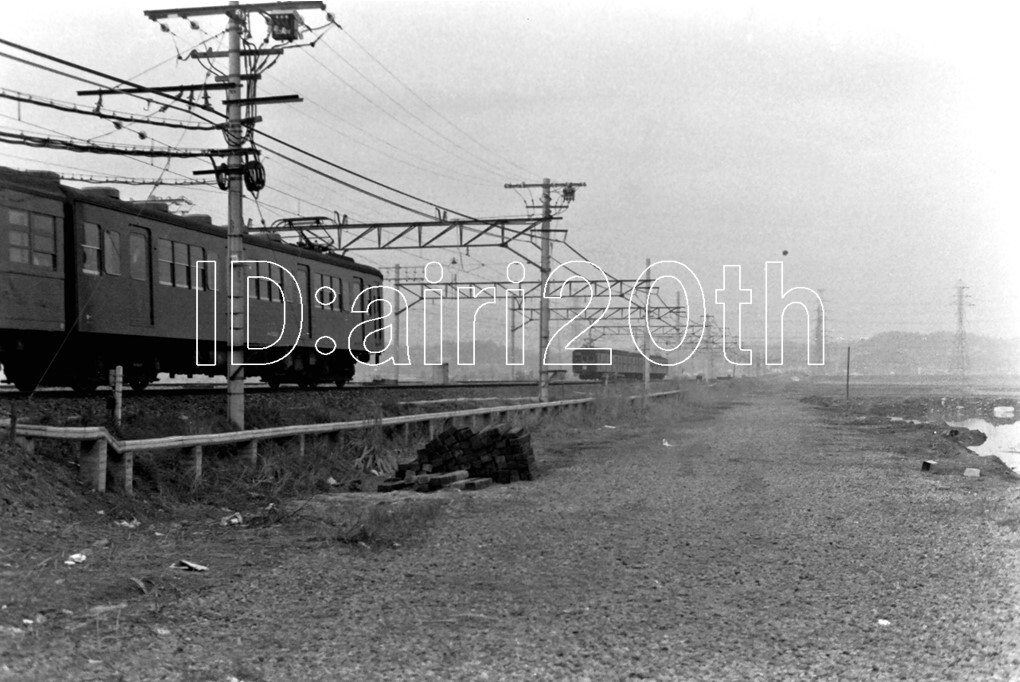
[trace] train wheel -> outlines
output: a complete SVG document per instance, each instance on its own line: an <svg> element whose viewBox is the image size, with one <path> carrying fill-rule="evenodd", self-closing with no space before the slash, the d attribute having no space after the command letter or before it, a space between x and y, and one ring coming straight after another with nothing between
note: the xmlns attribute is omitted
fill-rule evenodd
<svg viewBox="0 0 1020 682"><path fill-rule="evenodd" d="M98 381L90 377L78 376L73 379L71 386L72 390L76 395L83 396L90 396L94 394L98 385Z"/></svg>
<svg viewBox="0 0 1020 682"><path fill-rule="evenodd" d="M265 380L269 388L273 390L279 389L282 383L281 378L277 376L266 377Z"/></svg>
<svg viewBox="0 0 1020 682"><path fill-rule="evenodd" d="M148 386L150 382L148 378L138 377L134 377L129 379L129 384L132 389L136 392L141 392Z"/></svg>
<svg viewBox="0 0 1020 682"><path fill-rule="evenodd" d="M30 394L41 385L41 378L27 360L22 360L20 365L18 362L9 362L4 365L4 369L7 377L7 381L11 383L23 394Z"/></svg>
<svg viewBox="0 0 1020 682"><path fill-rule="evenodd" d="M11 380L20 393L27 395L33 392L37 386L37 382L36 380L24 377L19 377L11 379Z"/></svg>
<svg viewBox="0 0 1020 682"><path fill-rule="evenodd" d="M347 381L346 379L335 379L335 384L337 388L342 388L346 385Z"/></svg>

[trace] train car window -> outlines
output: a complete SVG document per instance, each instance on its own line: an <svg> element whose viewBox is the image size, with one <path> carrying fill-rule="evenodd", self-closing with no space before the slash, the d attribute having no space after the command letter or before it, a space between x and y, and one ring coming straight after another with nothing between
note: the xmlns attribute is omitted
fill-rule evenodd
<svg viewBox="0 0 1020 682"><path fill-rule="evenodd" d="M121 264L120 233L108 230L104 232L104 270L107 274L114 275L121 275Z"/></svg>
<svg viewBox="0 0 1020 682"><path fill-rule="evenodd" d="M199 265L199 261L205 260L205 250L201 247L193 246L189 246L189 264L193 271L192 284L192 288L196 290L207 290L206 270L205 266Z"/></svg>
<svg viewBox="0 0 1020 682"><path fill-rule="evenodd" d="M268 293L268 286L261 278L267 276L267 264L259 260L256 264L256 272L259 277L256 281L256 298L260 300L266 300L269 298Z"/></svg>
<svg viewBox="0 0 1020 682"><path fill-rule="evenodd" d="M190 268L189 263L188 245L183 243L173 242L174 270L174 286L181 288L190 288L189 273Z"/></svg>
<svg viewBox="0 0 1020 682"><path fill-rule="evenodd" d="M32 213L31 218L32 242L32 261L33 265L52 270L56 268L56 219L51 216Z"/></svg>
<svg viewBox="0 0 1020 682"><path fill-rule="evenodd" d="M318 287L321 291L316 298L316 301L323 310L341 310L338 302L341 293L337 291L337 282L335 278L325 274L320 274Z"/></svg>
<svg viewBox="0 0 1020 682"><path fill-rule="evenodd" d="M277 283L280 287L273 286L270 291L271 299L277 302L284 302L286 294L286 283L282 268L277 265L271 265L270 270L273 281Z"/></svg>
<svg viewBox="0 0 1020 682"><path fill-rule="evenodd" d="M83 225L83 241L82 245L83 259L82 272L88 274L98 275L100 271L100 256L101 252L100 231L99 225L92 223L85 222Z"/></svg>
<svg viewBox="0 0 1020 682"><path fill-rule="evenodd" d="M207 266L207 283L210 291L218 291L218 279L220 271L219 266L219 257L213 254L208 254L208 259L213 263Z"/></svg>
<svg viewBox="0 0 1020 682"><path fill-rule="evenodd" d="M282 302L284 295L284 286L282 268L277 265L270 265L270 273L273 280L279 287L273 285L270 290L270 299L276 302Z"/></svg>
<svg viewBox="0 0 1020 682"><path fill-rule="evenodd" d="M164 239L159 239L158 246L159 268L159 280L160 284L173 286L173 245L171 241Z"/></svg>
<svg viewBox="0 0 1020 682"><path fill-rule="evenodd" d="M134 233L129 234L129 245L130 275L132 279L139 281L148 281L148 240L145 234Z"/></svg>
<svg viewBox="0 0 1020 682"><path fill-rule="evenodd" d="M258 294L258 279L252 279L252 276L258 274L257 267L249 263L246 267L246 286L248 298L252 299L256 299Z"/></svg>
<svg viewBox="0 0 1020 682"><path fill-rule="evenodd" d="M310 288L311 284L311 275L309 265L298 264L298 285L301 290L301 304L303 307L302 313L304 332L309 339L312 335L312 307L314 303L312 297L314 293Z"/></svg>
<svg viewBox="0 0 1020 682"><path fill-rule="evenodd" d="M270 301L276 302L279 299L278 292L272 282L268 281L264 281L263 283L265 291L265 298ZM276 269L272 264L266 264L264 275L275 282L278 279Z"/></svg>
<svg viewBox="0 0 1020 682"><path fill-rule="evenodd" d="M9 260L13 263L29 264L30 260L30 242L28 226L29 225L28 212L9 208L8 215L8 222L10 227L9 238Z"/></svg>
<svg viewBox="0 0 1020 682"><path fill-rule="evenodd" d="M354 301L357 297L365 288L364 283L364 279L360 277L355 277L352 284L352 290L351 294L352 306ZM362 302L362 306L364 306L364 302Z"/></svg>
<svg viewBox="0 0 1020 682"><path fill-rule="evenodd" d="M375 318L373 327L376 332L382 329L382 320L381 318L383 306L379 294L379 290L375 289L371 292L371 300L369 306L369 312L371 317ZM377 338L381 339L381 335Z"/></svg>
<svg viewBox="0 0 1020 682"><path fill-rule="evenodd" d="M343 282L341 278L332 278L332 287L336 293L336 299L334 302L333 309L339 311L344 311L344 301Z"/></svg>

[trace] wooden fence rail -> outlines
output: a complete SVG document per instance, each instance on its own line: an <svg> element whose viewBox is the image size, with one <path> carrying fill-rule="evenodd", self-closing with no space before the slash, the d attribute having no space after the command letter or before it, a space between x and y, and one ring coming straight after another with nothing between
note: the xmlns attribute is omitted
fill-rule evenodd
<svg viewBox="0 0 1020 682"><path fill-rule="evenodd" d="M469 423L474 429L482 421L496 421L514 413L528 413L545 414L573 409L578 410L595 403L595 397L548 402L498 406L331 423L296 425L210 434L195 434L131 440L118 440L105 427L63 427L17 422L14 427L14 440L29 451L34 450L34 441L38 439L74 441L78 443L81 478L99 492L105 491L110 450L119 458L121 467L116 476L124 492L131 495L133 487L133 462L135 453L174 449L182 451L187 459L190 474L196 484L201 478L203 449L210 446L239 444L241 454L255 465L258 455L258 446L261 441L296 438L299 451L303 453L307 437L333 434L370 428L402 427L407 431L413 424L427 424L430 440L447 420ZM685 390L671 390L647 394L648 399L685 395ZM639 395L622 398L631 403L644 400L646 396ZM11 420L2 420L0 430L11 431Z"/></svg>

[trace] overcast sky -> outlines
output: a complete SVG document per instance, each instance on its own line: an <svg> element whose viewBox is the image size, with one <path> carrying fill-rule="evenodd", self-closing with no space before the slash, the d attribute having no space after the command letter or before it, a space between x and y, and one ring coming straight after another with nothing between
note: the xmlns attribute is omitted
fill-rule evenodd
<svg viewBox="0 0 1020 682"><path fill-rule="evenodd" d="M960 279L969 287L968 332L1020 338L1017 184L1017 14L1000 3L958 5L955 11L918 3L660 3L347 0L328 5L343 28L328 31L315 47L289 51L262 79L259 95L301 94L304 103L263 107L261 129L405 192L473 216L522 216L529 195L502 188L505 182L586 181L560 224L577 250L618 278L636 277L648 258L682 261L698 275L711 302L726 264L741 264L744 284L763 297L765 261L783 260L787 285L823 290L830 336L858 339L885 330L928 331L955 329L954 285ZM201 82L206 75L199 63L175 57L226 28L222 17L167 21L168 33L142 15L143 10L177 6L134 2L38 3L7 9L0 36L81 64L152 85ZM267 154L268 188L259 196L264 219L337 210L357 221L412 220L411 214L342 187ZM221 145L215 135L133 125L118 132L109 122L0 101L0 127L45 134L46 130L108 142L206 147ZM155 177L161 170L131 159L0 146L0 163L14 167ZM6 59L0 61L4 87L61 100L97 103L74 93L86 85ZM457 252L362 254L377 265L457 259L462 278L500 278L505 252ZM198 212L224 217L227 197L217 190L161 187L157 195L191 197ZM173 160L163 178L187 176L203 162ZM126 97L106 97L103 106L140 113L144 106ZM326 22L322 12L303 13L313 27ZM255 204L247 203L246 218L261 219ZM367 189L372 186L333 170L336 175ZM144 197L145 190L124 188L125 196Z"/></svg>

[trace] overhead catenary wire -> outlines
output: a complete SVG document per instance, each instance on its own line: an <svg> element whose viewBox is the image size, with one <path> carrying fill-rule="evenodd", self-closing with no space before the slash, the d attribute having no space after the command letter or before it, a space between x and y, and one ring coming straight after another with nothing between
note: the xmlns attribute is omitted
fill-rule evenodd
<svg viewBox="0 0 1020 682"><path fill-rule="evenodd" d="M202 158L226 155L230 150L198 149L176 149L165 147L160 148L113 144L114 143L93 143L69 137L64 139L31 135L21 132L10 132L0 131L0 142L35 147L42 147L67 151L134 156L189 158Z"/></svg>
<svg viewBox="0 0 1020 682"><path fill-rule="evenodd" d="M469 214L454 210L391 186L342 166L272 135L261 133L264 138L274 141L331 167L404 197L416 201L436 210L471 220L478 220ZM332 181L375 199L421 216L431 218L432 214L423 212L342 180L333 175L319 170L281 153L275 152L279 156L289 162ZM66 66L130 87L144 87L128 80L92 69L0 38L0 44L5 44ZM170 93L154 92L152 96L186 104L188 108L184 110L202 120L212 122L209 118L195 113L195 109L202 110L221 119L225 116L210 106L183 99ZM60 75L85 82L93 83L87 79L51 69L33 62L15 58L29 65L54 71ZM146 101L151 101L150 97L143 97L135 93L126 93Z"/></svg>
<svg viewBox="0 0 1020 682"><path fill-rule="evenodd" d="M395 188L346 168L267 133L261 133L262 137L276 142L360 179L433 208L469 219L475 219L468 215L461 213ZM111 75L1 38L0 43L58 63L65 66L81 70L92 75L116 82L120 85L138 88L144 87L134 82ZM396 202L317 170L277 152L278 156L350 188L384 202L422 216L431 217L431 214L427 214ZM222 119L225 115L210 106L188 101L171 93L153 91L152 95L187 104L191 108L195 108L205 111ZM58 72L62 75L96 85L100 85L86 79L64 73ZM149 102L149 97L143 97L136 93L126 93ZM32 66L42 66L29 61L15 58ZM208 118L198 116L203 120L210 122Z"/></svg>
<svg viewBox="0 0 1020 682"><path fill-rule="evenodd" d="M32 55L53 61L66 67L82 70L87 73L118 82L119 84L137 87L142 87L130 81L125 81L98 71L22 45L0 38L0 44L25 51ZM101 88L106 86L101 83L13 55L0 51L0 58L4 58L24 64L47 72ZM188 105L187 109L170 103L168 108L187 113L209 123L213 121L195 114L192 107L196 107L215 114L224 119L223 115L213 109L167 93L150 93L158 96ZM151 102L153 98L137 93L123 93L127 95L146 102Z"/></svg>
<svg viewBox="0 0 1020 682"><path fill-rule="evenodd" d="M142 116L103 108L99 106L91 107L41 97L18 91L0 88L0 98L32 104L38 106L74 113L96 117L107 120L147 124L168 127L207 131L222 127L215 124L202 124L185 121Z"/></svg>
<svg viewBox="0 0 1020 682"><path fill-rule="evenodd" d="M167 180L158 178L136 178L124 176L91 176L61 173L61 180L81 182L92 184L152 185L194 186L213 185L215 181L198 179Z"/></svg>

